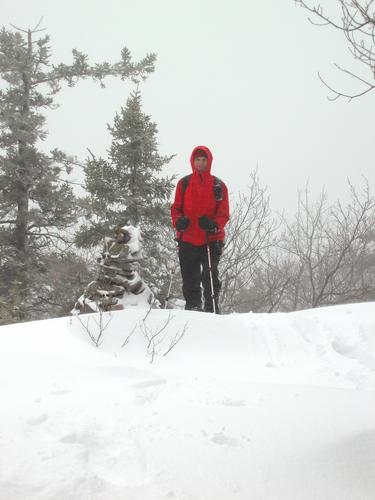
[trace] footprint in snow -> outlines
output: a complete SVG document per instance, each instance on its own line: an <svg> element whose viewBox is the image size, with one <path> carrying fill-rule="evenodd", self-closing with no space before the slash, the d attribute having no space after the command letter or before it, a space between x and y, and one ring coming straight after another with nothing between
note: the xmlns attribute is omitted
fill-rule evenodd
<svg viewBox="0 0 375 500"><path fill-rule="evenodd" d="M243 400L234 400L229 398L225 398L227 399L223 400L223 405L227 406L231 406L236 407L245 406L246 404L247 403Z"/></svg>
<svg viewBox="0 0 375 500"><path fill-rule="evenodd" d="M63 443L70 444L79 443L80 441L80 440L79 436L75 433L74 432L72 433L67 434L59 439L59 441Z"/></svg>
<svg viewBox="0 0 375 500"><path fill-rule="evenodd" d="M71 391L67 389L58 388L51 391L50 392L51 395L64 395L70 393Z"/></svg>
<svg viewBox="0 0 375 500"><path fill-rule="evenodd" d="M162 385L166 383L166 380L162 379L157 379L155 380L151 380L138 383L133 386L136 388L147 388L155 386Z"/></svg>
<svg viewBox="0 0 375 500"><path fill-rule="evenodd" d="M240 445L240 443L234 438L223 433L224 432L220 432L214 434L211 439L212 442L219 445L225 445L229 447L236 447Z"/></svg>
<svg viewBox="0 0 375 500"><path fill-rule="evenodd" d="M42 413L44 414L37 415L32 417L27 420L27 424L34 426L39 425L46 421L48 417L48 414L46 413Z"/></svg>
<svg viewBox="0 0 375 500"><path fill-rule="evenodd" d="M278 366L278 365L272 362L267 362L265 366L268 368L277 368Z"/></svg>
<svg viewBox="0 0 375 500"><path fill-rule="evenodd" d="M137 403L141 405L154 402L158 397L162 389L162 386L166 385L166 380L162 379L154 379L156 380L151 380L138 383L133 386L136 390L135 397Z"/></svg>

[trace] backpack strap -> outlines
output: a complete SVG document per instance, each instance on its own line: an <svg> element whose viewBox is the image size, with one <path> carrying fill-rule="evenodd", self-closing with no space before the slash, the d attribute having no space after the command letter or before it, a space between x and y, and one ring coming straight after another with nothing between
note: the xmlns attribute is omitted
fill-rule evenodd
<svg viewBox="0 0 375 500"><path fill-rule="evenodd" d="M190 174L185 176L181 179L182 185L182 211L183 213L184 205L184 196L192 174Z"/></svg>
<svg viewBox="0 0 375 500"><path fill-rule="evenodd" d="M189 174L182 178L182 194L184 195L190 180L192 174Z"/></svg>
<svg viewBox="0 0 375 500"><path fill-rule="evenodd" d="M223 200L223 195L222 180L219 178L215 176L213 176L214 178L214 193L216 201L220 201Z"/></svg>

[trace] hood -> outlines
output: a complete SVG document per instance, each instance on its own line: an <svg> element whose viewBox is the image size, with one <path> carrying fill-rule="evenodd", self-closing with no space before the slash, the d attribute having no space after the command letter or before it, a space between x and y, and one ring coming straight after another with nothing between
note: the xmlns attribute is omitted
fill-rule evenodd
<svg viewBox="0 0 375 500"><path fill-rule="evenodd" d="M207 155L207 168L206 172L210 174L213 158L212 154L209 148L205 146L201 145L198 146L196 146L193 150L190 157L190 161L193 172L195 172L194 164L193 160L194 156L194 152L198 149L201 149L205 151Z"/></svg>

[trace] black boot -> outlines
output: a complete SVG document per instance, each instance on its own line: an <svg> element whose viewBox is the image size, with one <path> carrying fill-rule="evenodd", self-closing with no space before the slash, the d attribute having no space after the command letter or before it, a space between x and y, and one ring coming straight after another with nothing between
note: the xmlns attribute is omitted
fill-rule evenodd
<svg viewBox="0 0 375 500"><path fill-rule="evenodd" d="M203 312L202 308L198 306L185 306L185 310L189 310L194 311Z"/></svg>
<svg viewBox="0 0 375 500"><path fill-rule="evenodd" d="M208 312L213 313L213 306L212 299L209 300L207 304L205 302L204 312ZM220 310L216 300L215 301L215 308L216 314L220 314Z"/></svg>

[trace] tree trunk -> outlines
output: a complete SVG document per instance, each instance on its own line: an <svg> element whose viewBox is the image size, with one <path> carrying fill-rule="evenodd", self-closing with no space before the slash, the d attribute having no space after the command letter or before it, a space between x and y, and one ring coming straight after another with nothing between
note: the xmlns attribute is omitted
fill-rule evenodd
<svg viewBox="0 0 375 500"><path fill-rule="evenodd" d="M21 136L18 141L18 170L17 174L18 179L17 200L17 209L15 235L15 244L18 255L18 270L16 274L16 287L18 291L19 307L19 314L21 321L25 316L25 310L24 308L28 293L28 267L27 250L28 242L27 231L29 207L29 184L30 182L29 161L27 153L27 144L25 138ZM23 87L23 101L21 109L21 117L22 123L20 127L20 132L27 133L28 122L30 111L30 97L32 62L32 41L31 32L29 29L28 34L28 54L25 68L22 73Z"/></svg>

